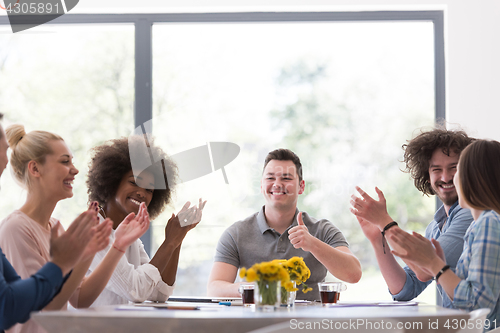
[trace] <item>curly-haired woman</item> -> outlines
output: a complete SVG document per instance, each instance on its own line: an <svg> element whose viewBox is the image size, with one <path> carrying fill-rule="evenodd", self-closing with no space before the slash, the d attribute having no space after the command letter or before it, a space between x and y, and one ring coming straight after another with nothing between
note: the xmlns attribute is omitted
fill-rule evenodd
<svg viewBox="0 0 500 333"><path fill-rule="evenodd" d="M138 211L140 205L145 204L152 219L156 218L170 202L176 181L177 170L174 163L152 140L142 136L131 136L110 141L93 149L87 183L88 187L89 201L97 201L100 206L99 216L101 220L108 218L115 221L112 229L116 229L127 214ZM127 301L140 302L146 300L165 301L172 294L177 270L181 244L188 231L195 227L200 220L205 202L200 199L198 207L189 208L190 202L186 203L179 213L188 226L180 226L179 215L172 214L165 228L165 239L151 260L144 249L143 243L139 239L127 248L107 286L92 306L129 303ZM95 269L105 254L106 249L97 253L89 269L89 273ZM110 242L114 237L114 232L111 233ZM145 163L144 168L136 166ZM157 161L151 165L147 162Z"/></svg>

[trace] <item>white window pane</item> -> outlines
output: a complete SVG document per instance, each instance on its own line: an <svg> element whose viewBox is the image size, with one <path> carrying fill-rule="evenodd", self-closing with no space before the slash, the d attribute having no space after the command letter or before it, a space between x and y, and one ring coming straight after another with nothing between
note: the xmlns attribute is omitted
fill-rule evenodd
<svg viewBox="0 0 500 333"><path fill-rule="evenodd" d="M349 198L357 184L375 196L373 188L376 184L385 192L391 215L409 228L422 231L432 219L434 201L419 194L406 174L401 173L402 144L411 137L415 128L434 123L434 72L433 27L431 22L365 23L184 24L155 25L153 29L153 104L154 134L161 145L172 155L214 141L234 142L241 147L240 156L224 168L230 184L226 185L220 170L178 186L174 210L178 211L186 200L195 201L200 196L208 201L201 224L188 234L182 248L176 291L177 295L204 294L217 240L226 227L258 210L264 202L260 193L260 177L265 156L271 150L281 147L290 148L302 158L307 191L299 198L299 209L307 211L314 217L329 219L343 231L367 273L377 267L370 246L349 210ZM155 222L155 247L162 241L167 213ZM350 298L364 297L367 293L358 295L350 294ZM381 295L388 297L387 292L381 288Z"/></svg>
<svg viewBox="0 0 500 333"><path fill-rule="evenodd" d="M134 73L134 25L60 25L56 26L46 25L42 32L32 33L0 34L0 83L3 88L0 91L0 109L5 115L3 127L7 127L11 123L22 123L27 131L44 130L56 133L63 137L74 154L74 163L80 172L75 178L73 199L61 201L57 206L54 215L66 226L87 207L87 188L85 184L89 159L89 149L107 140L129 135L133 129ZM1 179L2 187L0 209L2 218L25 203L25 193L14 181L12 176L6 171Z"/></svg>

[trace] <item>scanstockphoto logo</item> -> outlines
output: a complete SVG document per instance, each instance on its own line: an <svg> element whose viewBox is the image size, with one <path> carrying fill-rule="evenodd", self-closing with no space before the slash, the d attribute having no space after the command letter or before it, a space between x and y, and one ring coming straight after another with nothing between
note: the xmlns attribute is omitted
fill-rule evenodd
<svg viewBox="0 0 500 333"><path fill-rule="evenodd" d="M176 154L170 157L177 166L179 179L180 183L187 182L220 170L225 183L229 184L228 176L225 171L224 167L233 161L240 154L240 148L237 144L230 142L209 142L205 145L192 148ZM165 167L165 163L161 160L157 160L149 146L149 141L151 141L152 125L152 121L150 120L135 129L128 140L130 158L134 176L137 179L144 170L161 170L166 177L163 183L157 183L156 188L163 189L167 188L169 181L169 172Z"/></svg>
<svg viewBox="0 0 500 333"><path fill-rule="evenodd" d="M0 0L0 11L6 11L8 16L13 33L20 32L43 24L53 20L61 16L70 11L78 4L79 0Z"/></svg>

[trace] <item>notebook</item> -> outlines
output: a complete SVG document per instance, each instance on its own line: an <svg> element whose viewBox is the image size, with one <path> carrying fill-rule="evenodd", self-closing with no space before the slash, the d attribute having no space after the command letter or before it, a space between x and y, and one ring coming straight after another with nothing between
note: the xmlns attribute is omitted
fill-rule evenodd
<svg viewBox="0 0 500 333"><path fill-rule="evenodd" d="M221 297L199 296L170 296L168 299L169 302L191 302L206 303L210 303L229 302L235 302L242 301L242 297Z"/></svg>

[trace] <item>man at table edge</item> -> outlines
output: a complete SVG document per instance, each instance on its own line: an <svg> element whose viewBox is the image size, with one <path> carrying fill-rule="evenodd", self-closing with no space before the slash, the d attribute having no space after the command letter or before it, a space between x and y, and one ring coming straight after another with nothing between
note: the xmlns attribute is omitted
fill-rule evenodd
<svg viewBox="0 0 500 333"><path fill-rule="evenodd" d="M328 270L333 276L345 282L356 283L361 279L361 266L359 261L350 250L347 242L339 229L326 219L316 220L304 212L299 212L297 208L298 196L304 192L305 182L302 178L302 167L299 157L289 149L276 149L267 155L261 180L261 191L265 200L265 204L260 211L234 224L225 230L218 243L212 269L209 277L207 289L210 296L235 297L241 296L238 290L241 283L234 283L239 268L244 267L249 268L255 263L277 259L288 259L294 256L302 257L311 271L311 276L306 284L314 289L312 293L304 295L299 290L297 299L319 300L317 282L323 281Z"/></svg>
<svg viewBox="0 0 500 333"><path fill-rule="evenodd" d="M51 243L51 250L52 260L43 266L37 273L26 279L21 279L7 259L0 248L0 333L17 323L22 323L28 320L31 312L39 310L46 306L60 290L69 275L70 271L78 261L94 232L90 220L90 214L88 218L82 219L78 223L81 227L77 230L72 229L60 236L56 237L57 228L53 228ZM7 151L9 147L2 125L0 123L0 177L8 162ZM0 121L4 115L0 113Z"/></svg>
<svg viewBox="0 0 500 333"><path fill-rule="evenodd" d="M466 132L459 130L448 130L440 126L431 130L423 131L413 139L403 146L406 171L410 173L418 190L427 195L436 195L444 203L436 212L433 220L426 228L425 237L429 239L433 238L438 240L453 271L462 252L465 233L473 219L469 210L461 207L458 203L458 197L453 181L455 175L460 154L474 139L467 136ZM388 214L383 193L377 187L378 201L373 199L361 189L356 187L362 197L352 196L351 205L351 212L356 216L365 235L370 241L373 247L379 267L394 300L407 301L416 297L432 282L434 277L427 274L410 264L402 268L391 253L385 238L381 232L386 229L385 234L388 235L399 227ZM451 301L438 283L437 287L441 297L441 305L445 307L452 307Z"/></svg>

